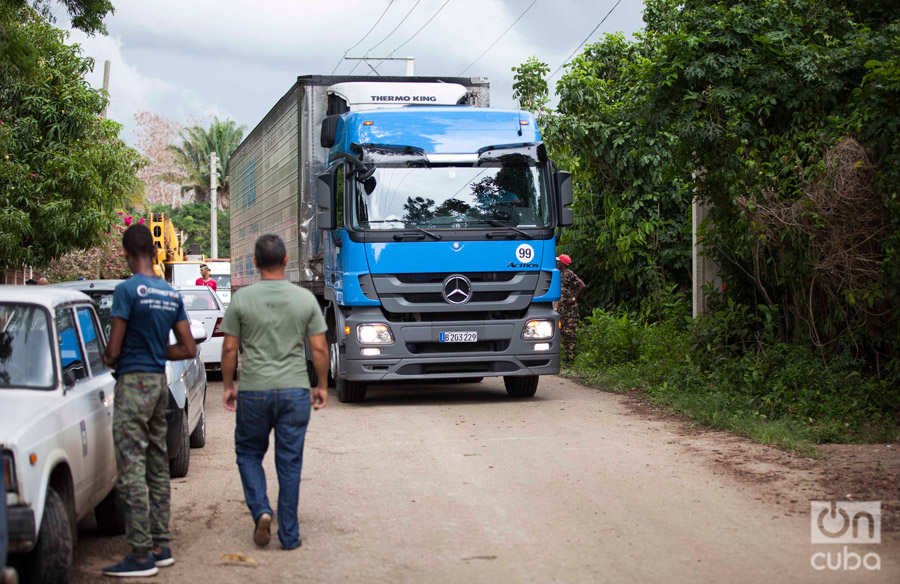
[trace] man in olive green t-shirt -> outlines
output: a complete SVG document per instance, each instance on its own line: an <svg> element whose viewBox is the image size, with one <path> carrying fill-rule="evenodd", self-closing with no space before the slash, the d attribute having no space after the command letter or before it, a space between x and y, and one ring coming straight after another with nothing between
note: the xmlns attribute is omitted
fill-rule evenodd
<svg viewBox="0 0 900 584"><path fill-rule="evenodd" d="M267 450L270 431L275 430L275 461L279 484L278 507L278 537L284 549L289 550L301 546L297 514L304 439L312 408L316 410L326 407L327 397L328 350L324 335L327 326L313 293L283 280L288 258L283 240L275 234L265 234L256 241L254 263L260 272L260 281L235 293L221 325L225 334L222 357L225 409L236 412L235 448L245 499L254 519L254 542L260 546L268 545L273 513L266 492L266 484L262 461ZM306 341L310 346L318 383L311 393L306 363ZM244 353L239 392L235 386L234 377L239 343L243 345Z"/></svg>

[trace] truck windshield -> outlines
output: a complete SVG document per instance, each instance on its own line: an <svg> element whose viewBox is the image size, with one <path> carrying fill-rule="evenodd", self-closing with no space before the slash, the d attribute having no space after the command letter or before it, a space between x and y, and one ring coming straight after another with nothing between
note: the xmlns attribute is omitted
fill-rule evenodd
<svg viewBox="0 0 900 584"><path fill-rule="evenodd" d="M439 162L427 158L419 153L380 151L374 156L375 170L366 187L352 180L352 225L355 229L376 230L419 228L434 229L482 229L494 227L543 228L550 226L549 197L545 166L525 153L511 150L500 156L496 151L486 153L475 161L457 162L450 157L435 157Z"/></svg>
<svg viewBox="0 0 900 584"><path fill-rule="evenodd" d="M0 388L52 389L56 384L54 360L50 340L50 332L47 311L34 305L14 304L0 304Z"/></svg>

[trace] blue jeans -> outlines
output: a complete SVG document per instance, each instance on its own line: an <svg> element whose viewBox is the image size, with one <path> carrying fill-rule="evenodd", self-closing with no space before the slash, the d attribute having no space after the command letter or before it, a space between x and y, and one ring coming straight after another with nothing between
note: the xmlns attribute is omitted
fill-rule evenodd
<svg viewBox="0 0 900 584"><path fill-rule="evenodd" d="M278 525L278 537L284 549L293 549L299 545L298 502L304 440L310 416L310 395L308 389L280 389L265 391L238 391L235 436L235 450L246 502L256 523L261 514L272 511L267 495L265 473L261 464L268 448L270 430L275 429L275 462L279 485L277 521Z"/></svg>

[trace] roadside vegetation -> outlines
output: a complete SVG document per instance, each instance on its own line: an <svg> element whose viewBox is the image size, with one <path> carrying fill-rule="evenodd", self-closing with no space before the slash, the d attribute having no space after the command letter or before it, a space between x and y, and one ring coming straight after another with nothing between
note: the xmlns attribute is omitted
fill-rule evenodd
<svg viewBox="0 0 900 584"><path fill-rule="evenodd" d="M837 441L894 441L900 438L900 173L900 20L892 2L827 2L804 0L765 2L647 0L644 32L631 39L612 34L585 48L556 83L557 109L548 111L547 66L533 57L516 69L515 92L522 105L537 111L553 158L574 175L576 225L563 233L561 250L574 258L572 267L591 287L583 299L578 353L572 372L613 389L641 388L650 399L704 423L791 448L807 449L810 443ZM718 264L719 279L708 286L708 310L700 319L691 319L691 203L696 198L710 213L698 232L703 253Z"/></svg>

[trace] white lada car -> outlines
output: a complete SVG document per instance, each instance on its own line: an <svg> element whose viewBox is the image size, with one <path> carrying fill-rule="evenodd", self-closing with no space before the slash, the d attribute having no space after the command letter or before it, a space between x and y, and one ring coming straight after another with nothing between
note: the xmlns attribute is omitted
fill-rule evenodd
<svg viewBox="0 0 900 584"><path fill-rule="evenodd" d="M123 533L124 519L115 489L117 474L112 434L114 379L101 359L106 342L91 299L80 292L36 286L1 286L0 291L0 412L0 441L7 510L10 563L18 568L25 582L64 582L72 557L78 521L95 510L99 527L106 532Z"/></svg>

